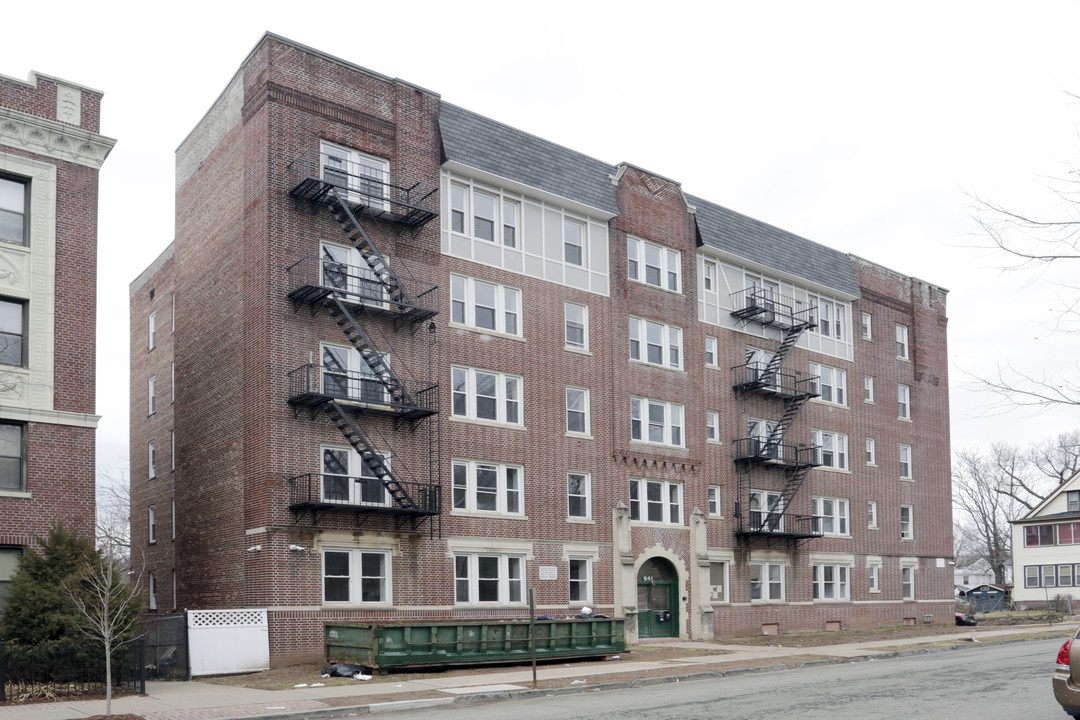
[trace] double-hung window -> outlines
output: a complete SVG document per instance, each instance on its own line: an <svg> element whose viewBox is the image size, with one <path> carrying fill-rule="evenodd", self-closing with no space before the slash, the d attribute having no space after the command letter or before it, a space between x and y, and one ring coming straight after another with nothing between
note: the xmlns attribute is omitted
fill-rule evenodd
<svg viewBox="0 0 1080 720"><path fill-rule="evenodd" d="M867 566L868 576L868 588L869 592L874 593L880 592L880 572L881 566L880 562L868 562Z"/></svg>
<svg viewBox="0 0 1080 720"><path fill-rule="evenodd" d="M716 411L707 411L706 416L706 440L712 442L719 442L719 413Z"/></svg>
<svg viewBox="0 0 1080 720"><path fill-rule="evenodd" d="M682 525L682 485L674 482L638 479L631 478L629 487L630 497L630 519L637 521L678 525Z"/></svg>
<svg viewBox="0 0 1080 720"><path fill-rule="evenodd" d="M843 499L823 497L813 497L812 502L814 530L823 534L845 536L849 535L849 503L847 499Z"/></svg>
<svg viewBox="0 0 1080 720"><path fill-rule="evenodd" d="M16 423L0 422L0 491L22 492L26 489L25 468L26 458L25 425Z"/></svg>
<svg viewBox="0 0 1080 720"><path fill-rule="evenodd" d="M474 189L473 198L473 234L476 238L490 242L495 242L496 213L499 197Z"/></svg>
<svg viewBox="0 0 1080 720"><path fill-rule="evenodd" d="M1066 494L1067 511L1071 512L1080 511L1080 491L1067 491Z"/></svg>
<svg viewBox="0 0 1080 720"><path fill-rule="evenodd" d="M568 562L569 602L574 605L587 604L592 601L591 560L586 558L570 558Z"/></svg>
<svg viewBox="0 0 1080 720"><path fill-rule="evenodd" d="M147 446L148 454L148 478L152 479L156 478L156 445L154 441L149 441Z"/></svg>
<svg viewBox="0 0 1080 720"><path fill-rule="evenodd" d="M780 601L784 600L784 565L780 563L750 563L751 600L767 600Z"/></svg>
<svg viewBox="0 0 1080 720"><path fill-rule="evenodd" d="M565 347L569 349L584 351L589 351L589 338L588 305L564 301Z"/></svg>
<svg viewBox="0 0 1080 720"><path fill-rule="evenodd" d="M25 365L25 304L22 302L4 299L0 299L0 364L19 366Z"/></svg>
<svg viewBox="0 0 1080 720"><path fill-rule="evenodd" d="M522 334L520 321L521 307L521 290L464 276L451 274L451 320L468 327L517 336Z"/></svg>
<svg viewBox="0 0 1080 720"><path fill-rule="evenodd" d="M506 515L524 515L522 467L518 466L471 461L458 460L453 462L452 470L453 482L453 506L455 510L496 513Z"/></svg>
<svg viewBox="0 0 1080 720"><path fill-rule="evenodd" d="M817 299L817 313L816 317L817 325L813 331L822 336L839 340L844 340L844 325L847 306L841 303L823 299Z"/></svg>
<svg viewBox="0 0 1080 720"><path fill-rule="evenodd" d="M719 367L718 346L718 338L711 336L705 336L705 364L710 367Z"/></svg>
<svg viewBox="0 0 1080 720"><path fill-rule="evenodd" d="M864 376L864 402L869 403L874 403L874 378L871 376Z"/></svg>
<svg viewBox="0 0 1080 720"><path fill-rule="evenodd" d="M863 312L861 315L861 328L862 338L866 340L872 340L872 318L870 313Z"/></svg>
<svg viewBox="0 0 1080 720"><path fill-rule="evenodd" d="M897 392L898 398L898 417L902 420L911 420L910 387L899 383Z"/></svg>
<svg viewBox="0 0 1080 720"><path fill-rule="evenodd" d="M876 441L872 438L866 438L866 465L876 465Z"/></svg>
<svg viewBox="0 0 1080 720"><path fill-rule="evenodd" d="M385 604L391 602L391 569L390 552L381 550L340 549L323 549L323 600L325 604L344 605Z"/></svg>
<svg viewBox="0 0 1080 720"><path fill-rule="evenodd" d="M878 526L878 510L876 501L867 501L867 507L868 529L876 529Z"/></svg>
<svg viewBox="0 0 1080 720"><path fill-rule="evenodd" d="M566 431L573 434L586 435L590 434L589 407L589 393L588 389L572 387L566 387Z"/></svg>
<svg viewBox="0 0 1080 720"><path fill-rule="evenodd" d="M22 245L27 245L28 190L29 186L26 182L7 177L0 176L0 242Z"/></svg>
<svg viewBox="0 0 1080 720"><path fill-rule="evenodd" d="M721 499L721 487L714 485L710 485L707 489L707 514L711 517L719 517L721 513L720 505Z"/></svg>
<svg viewBox="0 0 1080 720"><path fill-rule="evenodd" d="M901 539L907 541L913 540L913 513L912 506L906 505L900 505L900 512Z"/></svg>
<svg viewBox="0 0 1080 720"><path fill-rule="evenodd" d="M520 556L495 554L459 554L454 556L455 580L455 603L460 604L521 604L524 600L524 558Z"/></svg>
<svg viewBox="0 0 1080 720"><path fill-rule="evenodd" d="M677 293L681 293L681 254L677 251L638 238L628 237L628 276L630 280L650 285Z"/></svg>
<svg viewBox="0 0 1080 720"><path fill-rule="evenodd" d="M452 415L456 417L516 425L522 425L522 379L516 376L470 368L453 366L452 371Z"/></svg>
<svg viewBox="0 0 1080 720"><path fill-rule="evenodd" d="M590 487L590 477L589 473L573 472L567 472L567 487L568 517L579 518L587 518L591 516Z"/></svg>
<svg viewBox="0 0 1080 720"><path fill-rule="evenodd" d="M1058 535L1058 545L1067 545L1080 544L1080 522L1058 524L1056 527Z"/></svg>
<svg viewBox="0 0 1080 720"><path fill-rule="evenodd" d="M912 462L912 446L900 444L898 449L899 451L899 467L900 479L909 480L913 479Z"/></svg>
<svg viewBox="0 0 1080 720"><path fill-rule="evenodd" d="M899 359L909 360L908 326L898 324L895 326L896 342L896 354Z"/></svg>
<svg viewBox="0 0 1080 720"><path fill-rule="evenodd" d="M156 514L156 505L150 505L148 508L148 544L156 544L157 517Z"/></svg>
<svg viewBox="0 0 1080 720"><path fill-rule="evenodd" d="M749 501L749 517L751 529L755 531L768 532L783 532L784 527L783 508L781 501L781 496L779 492L756 490L751 490Z"/></svg>
<svg viewBox="0 0 1080 720"><path fill-rule="evenodd" d="M504 246L512 248L517 247L520 223L520 202L504 198L502 202L502 239Z"/></svg>
<svg viewBox="0 0 1080 720"><path fill-rule="evenodd" d="M354 149L323 141L320 145L322 168L322 179L336 188L350 203L380 210L388 209L388 185L389 163L386 159L366 154Z"/></svg>
<svg viewBox="0 0 1080 720"><path fill-rule="evenodd" d="M630 354L631 360L676 369L682 369L682 328L631 316L629 320Z"/></svg>
<svg viewBox="0 0 1080 720"><path fill-rule="evenodd" d="M148 380L148 415L154 415L156 412L156 376L151 376Z"/></svg>
<svg viewBox="0 0 1080 720"><path fill-rule="evenodd" d="M812 430L812 440L816 463L824 467L840 470L848 470L847 458L848 450L848 440L847 435L828 431Z"/></svg>
<svg viewBox="0 0 1080 720"><path fill-rule="evenodd" d="M586 263L585 243L587 236L587 228L584 222L564 216L563 229L564 227L563 246L564 250L563 259L566 264L584 267Z"/></svg>
<svg viewBox="0 0 1080 720"><path fill-rule="evenodd" d="M1050 546L1054 545L1054 529L1053 525L1033 525L1025 527L1025 546L1029 547L1036 546Z"/></svg>
<svg viewBox="0 0 1080 720"><path fill-rule="evenodd" d="M451 231L464 234L466 226L466 219L468 216L468 201L469 191L468 187L457 183L451 183L451 201L450 224Z"/></svg>
<svg viewBox="0 0 1080 720"><path fill-rule="evenodd" d="M915 567L912 565L901 565L901 572L902 599L906 601L915 599Z"/></svg>
<svg viewBox="0 0 1080 720"><path fill-rule="evenodd" d="M321 449L322 486L321 497L323 502L357 506L386 506L389 502L389 495L382 479L391 469L391 459L387 454L379 453L367 460L351 448L326 446Z"/></svg>
<svg viewBox="0 0 1080 720"><path fill-rule="evenodd" d="M813 564L813 600L846 600L850 599L849 584L849 567L845 565L821 564Z"/></svg>
<svg viewBox="0 0 1080 720"><path fill-rule="evenodd" d="M631 440L680 447L684 447L683 434L684 410L682 405L643 398L631 398Z"/></svg>
<svg viewBox="0 0 1080 720"><path fill-rule="evenodd" d="M846 405L846 371L814 363L810 363L809 367L810 375L817 377L817 389L821 401L842 405Z"/></svg>
<svg viewBox="0 0 1080 720"><path fill-rule="evenodd" d="M156 332L157 326L156 315L156 311L150 313L148 317L148 350L153 350L156 346Z"/></svg>

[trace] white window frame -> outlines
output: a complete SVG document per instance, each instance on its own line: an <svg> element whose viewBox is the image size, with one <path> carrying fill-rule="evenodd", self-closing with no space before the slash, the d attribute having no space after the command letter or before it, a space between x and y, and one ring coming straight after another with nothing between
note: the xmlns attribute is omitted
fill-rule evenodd
<svg viewBox="0 0 1080 720"><path fill-rule="evenodd" d="M156 544L157 540L157 528L156 505L149 505L147 509L148 525L148 544Z"/></svg>
<svg viewBox="0 0 1080 720"><path fill-rule="evenodd" d="M148 610L156 610L158 605L157 600L157 581L156 574L153 570L148 573Z"/></svg>
<svg viewBox="0 0 1080 720"><path fill-rule="evenodd" d="M876 501L868 500L867 503L867 514L868 520L867 525L868 529L878 529L878 510Z"/></svg>
<svg viewBox="0 0 1080 720"><path fill-rule="evenodd" d="M874 378L871 376L864 376L864 402L870 404L874 404L875 400L874 395Z"/></svg>
<svg viewBox="0 0 1080 720"><path fill-rule="evenodd" d="M913 509L911 505L900 505L900 533L902 541L914 541L913 526Z"/></svg>
<svg viewBox="0 0 1080 720"><path fill-rule="evenodd" d="M872 340L873 336L872 331L872 317L870 313L862 312L861 315L861 328L862 338L865 340Z"/></svg>
<svg viewBox="0 0 1080 720"><path fill-rule="evenodd" d="M876 442L874 438L866 438L866 464L869 466L876 466Z"/></svg>
<svg viewBox="0 0 1080 720"><path fill-rule="evenodd" d="M816 389L819 394L818 401L846 407L846 371L836 368L811 362L809 366L810 375L816 377Z"/></svg>
<svg viewBox="0 0 1080 720"><path fill-rule="evenodd" d="M148 380L148 416L156 414L156 376L151 376Z"/></svg>
<svg viewBox="0 0 1080 720"><path fill-rule="evenodd" d="M707 411L706 416L706 442L719 443L719 411Z"/></svg>
<svg viewBox="0 0 1080 720"><path fill-rule="evenodd" d="M455 587L455 605L476 606L523 605L527 596L525 582L526 560L524 556L495 553L478 552L474 553L455 553L453 560ZM496 577L480 578L480 559L496 559ZM480 600L480 586L483 581L490 591L492 582L496 591L496 599ZM511 572L515 568L518 576L513 578ZM460 574L464 564L465 575ZM463 588L466 596L462 597Z"/></svg>
<svg viewBox="0 0 1080 720"><path fill-rule="evenodd" d="M341 189L348 199L375 209L385 210L389 209L388 187L387 183L390 165L388 159L366 153L354 148L338 144L325 140L320 140L320 170L323 180L332 184ZM334 168L345 172L347 188L326 178L326 169L331 166L329 160L332 156L345 161L345 168ZM372 185L378 185L377 191L371 191Z"/></svg>
<svg viewBox="0 0 1080 720"><path fill-rule="evenodd" d="M564 345L566 349L584 352L589 352L589 307L585 304L567 301L564 304ZM579 330L581 337L580 341L576 339L571 339L572 330Z"/></svg>
<svg viewBox="0 0 1080 720"><path fill-rule="evenodd" d="M1071 512L1080 510L1080 491L1066 491L1066 499L1067 511Z"/></svg>
<svg viewBox="0 0 1080 720"><path fill-rule="evenodd" d="M915 580L916 570L916 566L913 564L902 563L900 567L901 579L901 599L904 601L911 601L915 600L916 594Z"/></svg>
<svg viewBox="0 0 1080 720"><path fill-rule="evenodd" d="M812 500L812 509L814 529L827 536L850 537L849 500L842 498L822 497L814 496Z"/></svg>
<svg viewBox="0 0 1080 720"><path fill-rule="evenodd" d="M151 440L147 443L148 453L148 475L149 479L153 479L157 477L156 468L156 442Z"/></svg>
<svg viewBox="0 0 1080 720"><path fill-rule="evenodd" d="M809 299L817 304L815 317L816 325L811 331L823 337L834 339L842 342L846 341L844 331L849 307L847 303L811 295Z"/></svg>
<svg viewBox="0 0 1080 720"><path fill-rule="evenodd" d="M682 500L683 487L681 483L667 481L637 478L629 478L629 497L630 519L635 522L659 525L683 525ZM654 488L660 493L658 499L651 492ZM653 519L657 511L662 519Z"/></svg>
<svg viewBox="0 0 1080 720"><path fill-rule="evenodd" d="M156 346L156 331L157 327L156 318L156 311L152 311L148 317L148 350L153 350Z"/></svg>
<svg viewBox="0 0 1080 720"><path fill-rule="evenodd" d="M680 327L633 316L629 316L630 360L654 366L680 370L683 369L683 331ZM657 348L659 355L659 361L653 361L651 348ZM658 339L654 333L659 333Z"/></svg>
<svg viewBox="0 0 1080 720"><path fill-rule="evenodd" d="M709 485L707 489L707 515L710 517L721 517L721 488L717 485Z"/></svg>
<svg viewBox="0 0 1080 720"><path fill-rule="evenodd" d="M568 601L571 607L583 606L592 604L592 558L569 556L567 563ZM573 570L575 565L580 569L584 568L584 577L579 576L575 579ZM575 599L574 587L578 587L578 595Z"/></svg>
<svg viewBox="0 0 1080 720"><path fill-rule="evenodd" d="M781 602L785 601L785 567L784 563L764 562L750 562L750 598L752 603Z"/></svg>
<svg viewBox="0 0 1080 720"><path fill-rule="evenodd" d="M176 540L176 503L175 498L171 499L170 512L170 518L171 524L170 528L171 540Z"/></svg>
<svg viewBox="0 0 1080 720"><path fill-rule="evenodd" d="M501 209L502 243L505 247L517 248L521 234L521 202L512 198L502 197Z"/></svg>
<svg viewBox="0 0 1080 720"><path fill-rule="evenodd" d="M524 516L525 485L523 467L519 465L515 465L456 459L452 461L451 497L452 513L477 513L489 515ZM495 484L479 487L479 476L482 471L486 479L490 476ZM482 501L494 500L494 507L481 507Z"/></svg>
<svg viewBox="0 0 1080 720"><path fill-rule="evenodd" d="M909 330L907 326L900 324L895 324L896 344L896 355L898 359L906 360L910 360Z"/></svg>
<svg viewBox="0 0 1080 720"><path fill-rule="evenodd" d="M328 546L321 549L321 597L323 605L331 607L387 605L392 604L392 590L393 586L392 569L392 553L389 549L371 548L355 548ZM346 575L328 575L327 566L327 556L330 552L348 556L348 570ZM327 598L327 580L345 578L345 588L348 594L348 600L331 600ZM365 556L380 557L382 574L365 576L363 570ZM364 600L365 581L376 580L380 590L378 599Z"/></svg>
<svg viewBox="0 0 1080 720"><path fill-rule="evenodd" d="M780 491L771 491L751 489L749 496L748 517L751 529L756 532L784 532L784 505L780 505L781 495ZM774 511L778 514L766 525L767 520Z"/></svg>
<svg viewBox="0 0 1080 720"><path fill-rule="evenodd" d="M451 390L452 396L451 413L453 417L478 422L517 426L523 426L523 379L518 376L475 368L453 365L451 369ZM479 397L477 393L477 379L479 375L493 376L495 380L495 418L478 417L477 410ZM511 398L506 391L513 386L515 397Z"/></svg>
<svg viewBox="0 0 1080 720"><path fill-rule="evenodd" d="M636 397L631 397L631 441L673 447L685 447L684 424L685 420L684 405ZM663 416L658 422L653 413L654 408ZM656 435L658 429L660 440L653 439Z"/></svg>
<svg viewBox="0 0 1080 720"><path fill-rule="evenodd" d="M850 601L850 566L843 564L815 563L812 566L813 600L817 601Z"/></svg>
<svg viewBox="0 0 1080 720"><path fill-rule="evenodd" d="M705 364L709 367L719 367L718 344L718 338L716 337L707 335L705 338Z"/></svg>
<svg viewBox="0 0 1080 720"><path fill-rule="evenodd" d="M591 518L591 473L581 472L569 471L567 475L567 518L586 519ZM573 480L580 480L578 492L574 493L571 484ZM574 512L574 499L579 500L582 512Z"/></svg>
<svg viewBox="0 0 1080 720"><path fill-rule="evenodd" d="M452 273L450 277L451 309L451 321L456 325L483 332L519 337L523 337L522 320L522 294L520 289L468 276ZM493 289L493 305L482 305L478 302L481 286ZM477 309L491 309L493 327L487 327L478 322Z"/></svg>
<svg viewBox="0 0 1080 720"><path fill-rule="evenodd" d="M175 369L175 360L170 365L170 403L174 403L176 394Z"/></svg>
<svg viewBox="0 0 1080 720"><path fill-rule="evenodd" d="M628 280L676 293L682 294L681 275L681 252L662 245L628 235ZM650 282L650 272L652 268L656 268L657 282ZM657 253L650 258L651 253ZM654 259L655 263L649 261Z"/></svg>
<svg viewBox="0 0 1080 720"><path fill-rule="evenodd" d="M175 430L171 431L170 432L171 459L170 466L170 470L175 470L176 466L176 441Z"/></svg>
<svg viewBox="0 0 1080 720"><path fill-rule="evenodd" d="M566 433L573 436L586 437L591 436L590 411L590 391L586 388L567 386L565 391L566 409ZM579 416L581 420L582 429L578 430L572 429L572 419Z"/></svg>
<svg viewBox="0 0 1080 720"><path fill-rule="evenodd" d="M912 446L905 444L898 445L899 475L902 480L913 480L913 461Z"/></svg>
<svg viewBox="0 0 1080 720"><path fill-rule="evenodd" d="M816 460L821 467L844 471L848 471L848 435L831 431L812 430L812 443Z"/></svg>
<svg viewBox="0 0 1080 720"><path fill-rule="evenodd" d="M471 236L471 216L469 210L470 206L471 190L470 186L456 182L450 182L450 223L449 230L459 234Z"/></svg>
<svg viewBox="0 0 1080 720"><path fill-rule="evenodd" d="M910 387L903 384L898 384L897 389L898 415L897 419L911 421L911 404Z"/></svg>
<svg viewBox="0 0 1080 720"><path fill-rule="evenodd" d="M389 494L380 478L372 472L361 456L351 447L327 444L320 446L319 453L320 481L320 494L322 502L330 502L353 506L377 507L390 505L391 500ZM344 459L346 473L330 473L327 465L328 453L336 453ZM344 481L344 497L331 497L328 493L327 476ZM380 452L382 462L389 470L391 463L390 453ZM364 497L366 491L378 497Z"/></svg>
<svg viewBox="0 0 1080 720"><path fill-rule="evenodd" d="M589 268L588 248L589 244L588 237L589 228L587 221L567 215L563 215L563 249L562 260L565 265L584 268ZM570 227L579 227L578 242L573 242L568 231ZM576 262L571 258L575 252L579 255Z"/></svg>
<svg viewBox="0 0 1080 720"><path fill-rule="evenodd" d="M882 565L881 561L871 561L867 560L868 584L868 592L873 593L881 593L880 580L880 576Z"/></svg>

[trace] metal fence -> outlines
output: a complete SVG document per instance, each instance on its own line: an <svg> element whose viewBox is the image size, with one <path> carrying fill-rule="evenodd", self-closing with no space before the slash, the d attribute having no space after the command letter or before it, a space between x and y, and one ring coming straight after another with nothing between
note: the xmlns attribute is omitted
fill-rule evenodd
<svg viewBox="0 0 1080 720"><path fill-rule="evenodd" d="M106 670L103 650L98 644L66 640L29 645L0 641L0 702L22 702L32 700L91 695L103 695L106 691ZM114 650L113 655L113 688L144 694L146 681L144 643L139 638Z"/></svg>
<svg viewBox="0 0 1080 720"><path fill-rule="evenodd" d="M148 677L152 679L190 680L190 663L186 617L184 613L164 615L143 615L136 625L135 634L145 642L145 669Z"/></svg>

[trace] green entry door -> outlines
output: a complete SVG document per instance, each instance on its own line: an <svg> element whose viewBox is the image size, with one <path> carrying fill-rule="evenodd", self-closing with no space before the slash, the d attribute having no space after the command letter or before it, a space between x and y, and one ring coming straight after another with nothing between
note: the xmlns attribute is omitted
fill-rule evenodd
<svg viewBox="0 0 1080 720"><path fill-rule="evenodd" d="M679 637L677 583L674 570L666 560L655 558L643 564L638 576L638 624L639 638L658 638Z"/></svg>

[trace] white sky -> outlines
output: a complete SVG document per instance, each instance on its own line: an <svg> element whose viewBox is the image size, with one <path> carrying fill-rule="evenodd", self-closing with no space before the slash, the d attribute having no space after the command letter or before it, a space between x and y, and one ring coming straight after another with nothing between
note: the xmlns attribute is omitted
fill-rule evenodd
<svg viewBox="0 0 1080 720"><path fill-rule="evenodd" d="M541 3L399 0L326 3L280 2L91 3L60 0L46 6L11 2L4 10L0 73L24 80L31 69L104 91L102 132L119 140L101 172L98 319L98 467L116 476L128 469L128 285L173 238L174 150L217 97L265 30L274 32L365 67L434 90L446 100L613 164L625 160L680 182L687 191L843 251L851 252L949 289L953 449L1038 440L1079 424L1077 412L988 414L989 399L965 388L963 370L987 371L1005 362L1037 374L1054 369L1078 373L1075 336L1050 334L1051 308L1059 306L1047 275L998 272L1000 262L979 251L966 192L973 191L1019 209L1046 204L1035 183L1039 177L1059 175L1077 154L1080 113L1080 73L1075 42L1080 25L1080 4L1058 0L1031 3L974 1L854 2L600 2L552 0Z"/></svg>

